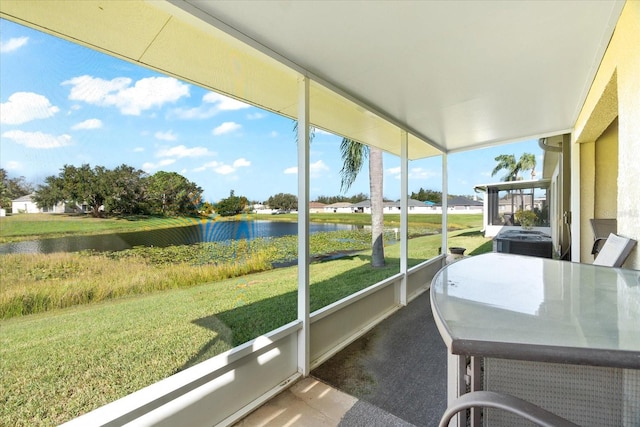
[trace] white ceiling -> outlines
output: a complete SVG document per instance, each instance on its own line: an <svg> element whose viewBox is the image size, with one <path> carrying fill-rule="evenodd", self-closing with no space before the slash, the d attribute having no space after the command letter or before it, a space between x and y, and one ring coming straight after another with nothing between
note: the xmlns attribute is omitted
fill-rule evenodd
<svg viewBox="0 0 640 427"><path fill-rule="evenodd" d="M191 4L306 70L337 87L448 151L500 142L560 133L572 128L610 38L624 2L604 1L411 1L227 1L185 0Z"/></svg>
<svg viewBox="0 0 640 427"><path fill-rule="evenodd" d="M1 16L206 87L290 117L297 116L297 81L301 73L310 77L311 121L317 126L381 148L399 155L402 129L409 132L409 159L495 144L563 133L572 129L625 1L277 1L131 0L127 1L1 0Z"/></svg>

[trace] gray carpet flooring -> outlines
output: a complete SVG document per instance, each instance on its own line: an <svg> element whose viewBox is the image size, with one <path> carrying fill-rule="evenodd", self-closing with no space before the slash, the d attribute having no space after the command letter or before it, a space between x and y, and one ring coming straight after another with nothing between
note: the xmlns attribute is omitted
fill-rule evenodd
<svg viewBox="0 0 640 427"><path fill-rule="evenodd" d="M436 426L446 407L446 348L435 325L430 306L429 293L425 293L384 321L375 328L312 372L313 376L347 393L364 401L363 406L356 405L344 418L340 426ZM371 409L367 403L382 411Z"/></svg>

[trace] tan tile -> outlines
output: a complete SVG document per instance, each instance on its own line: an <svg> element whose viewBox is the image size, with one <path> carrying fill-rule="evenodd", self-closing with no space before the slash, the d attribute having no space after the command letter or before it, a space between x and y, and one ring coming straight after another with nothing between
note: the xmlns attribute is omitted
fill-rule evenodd
<svg viewBox="0 0 640 427"><path fill-rule="evenodd" d="M306 378L293 385L290 389L284 391L263 405L238 423L236 427L298 426L311 427L326 427L337 426L343 416L357 400L353 397L339 391L313 378Z"/></svg>

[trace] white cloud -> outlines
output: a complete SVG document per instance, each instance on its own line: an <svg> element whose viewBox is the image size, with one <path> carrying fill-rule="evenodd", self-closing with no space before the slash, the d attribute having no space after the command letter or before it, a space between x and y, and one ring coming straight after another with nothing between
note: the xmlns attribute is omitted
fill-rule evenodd
<svg viewBox="0 0 640 427"><path fill-rule="evenodd" d="M207 119L212 117L216 115L219 111L214 107L210 107L201 106L192 108L189 109L177 108L172 111L171 114L175 115L177 118L186 120L203 119Z"/></svg>
<svg viewBox="0 0 640 427"><path fill-rule="evenodd" d="M243 167L248 167L252 163L244 158L239 158L234 161L231 165L221 162L213 161L206 163L202 166L193 170L197 172L201 172L210 169L219 174L224 175L228 175L234 173L238 168Z"/></svg>
<svg viewBox="0 0 640 427"><path fill-rule="evenodd" d="M171 165L171 164L175 163L176 159L162 159L160 162L156 163L146 162L142 165L142 169L148 172L158 169L162 167Z"/></svg>
<svg viewBox="0 0 640 427"><path fill-rule="evenodd" d="M169 141L173 141L177 140L177 135L171 130L170 130L166 132L161 132L159 131L154 134L155 138L160 140Z"/></svg>
<svg viewBox="0 0 640 427"><path fill-rule="evenodd" d="M209 92L202 97L202 105L197 107L186 109L178 108L172 111L172 113L181 119L207 119L212 117L223 111L233 111L252 107L250 105L226 96L212 92Z"/></svg>
<svg viewBox="0 0 640 427"><path fill-rule="evenodd" d="M298 167L296 166L292 167L290 167L285 169L284 172L284 174L297 174L298 170Z"/></svg>
<svg viewBox="0 0 640 427"><path fill-rule="evenodd" d="M418 167L416 168L410 168L408 172L408 177L411 179L426 179L424 180L431 178L438 176L438 175L435 171Z"/></svg>
<svg viewBox="0 0 640 427"><path fill-rule="evenodd" d="M229 97L213 92L209 92L203 96L203 103L216 104L219 111L233 111L243 109L250 108L251 106L245 103Z"/></svg>
<svg viewBox="0 0 640 427"><path fill-rule="evenodd" d="M71 136L66 134L56 136L39 132L26 132L19 130L11 130L3 133L1 136L12 140L18 144L23 145L29 148L44 149L57 148L72 145Z"/></svg>
<svg viewBox="0 0 640 427"><path fill-rule="evenodd" d="M401 167L395 167L393 168L389 168L387 169L387 173L391 175L398 175L398 177L401 173Z"/></svg>
<svg viewBox="0 0 640 427"><path fill-rule="evenodd" d="M183 145L179 145L173 147L160 149L156 154L157 157L175 157L179 158L190 157L196 157L209 156L215 154L211 152L205 147L197 147L189 148Z"/></svg>
<svg viewBox="0 0 640 427"><path fill-rule="evenodd" d="M224 164L222 164L215 168L214 167L214 171L219 174L226 175L233 173L236 170L232 166Z"/></svg>
<svg viewBox="0 0 640 427"><path fill-rule="evenodd" d="M328 171L329 167L321 160L319 160L309 165L310 170L309 170L311 175L317 175L319 174L323 171Z"/></svg>
<svg viewBox="0 0 640 427"><path fill-rule="evenodd" d="M277 131L273 131L269 133L270 137L274 138L278 137L279 133Z"/></svg>
<svg viewBox="0 0 640 427"><path fill-rule="evenodd" d="M132 150L135 152L144 152L145 150L145 148L143 147L136 147Z"/></svg>
<svg viewBox="0 0 640 427"><path fill-rule="evenodd" d="M208 169L212 169L222 164L216 161L210 161L212 162L208 162L203 165L199 167L194 169L195 172L200 172L204 171Z"/></svg>
<svg viewBox="0 0 640 427"><path fill-rule="evenodd" d="M63 82L62 85L71 86L69 100L82 101L93 105L104 106L112 106L118 108L123 115L140 115L142 111L162 107L164 104L174 102L181 98L189 95L189 86L172 77L151 77L138 80L132 87L132 79L125 77L120 77L108 80L87 75L83 75Z"/></svg>
<svg viewBox="0 0 640 427"><path fill-rule="evenodd" d="M0 42L0 53L7 53L15 51L24 46L28 43L29 37L19 37L17 38L12 38L5 42Z"/></svg>
<svg viewBox="0 0 640 427"><path fill-rule="evenodd" d="M438 175L435 171L418 167L414 168L410 168L408 172L408 178L411 179L422 180L426 180L434 177ZM385 171L396 179L401 179L401 167L395 167L393 168L389 168Z"/></svg>
<svg viewBox="0 0 640 427"><path fill-rule="evenodd" d="M84 130L97 129L102 128L103 124L101 120L97 119L89 119L72 126L73 131L74 130Z"/></svg>
<svg viewBox="0 0 640 427"><path fill-rule="evenodd" d="M59 111L58 107L51 105L50 101L45 96L30 92L16 92L9 97L7 102L0 104L0 123L16 125L25 123L37 119L42 119L51 117Z"/></svg>
<svg viewBox="0 0 640 427"><path fill-rule="evenodd" d="M251 165L251 162L247 160L244 158L239 158L233 162L233 167L236 168L243 167L247 167Z"/></svg>
<svg viewBox="0 0 640 427"><path fill-rule="evenodd" d="M257 120L265 117L267 116L263 113L259 112L254 112L256 113L251 113L247 115L247 119L252 120Z"/></svg>
<svg viewBox="0 0 640 427"><path fill-rule="evenodd" d="M13 171L21 170L23 166L22 165L20 162L16 161L8 161L4 167L6 170Z"/></svg>
<svg viewBox="0 0 640 427"><path fill-rule="evenodd" d="M219 126L213 129L212 133L214 134L212 135L220 135L232 132L240 129L241 125L237 123L233 122L224 122Z"/></svg>

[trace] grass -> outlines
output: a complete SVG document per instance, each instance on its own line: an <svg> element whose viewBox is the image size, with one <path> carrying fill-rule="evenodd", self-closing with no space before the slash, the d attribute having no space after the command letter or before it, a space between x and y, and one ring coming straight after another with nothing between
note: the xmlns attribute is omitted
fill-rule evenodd
<svg viewBox="0 0 640 427"><path fill-rule="evenodd" d="M0 376L0 425L25 426L56 425L103 405L276 328L296 318L297 282L297 267L289 267L222 280L208 281L200 276L189 287L157 290L145 295L130 295L87 305L74 306L0 321ZM364 252L335 260L313 263L310 268L310 295L312 311L320 308L371 285L399 271L400 245L386 246L387 267L372 270L368 254ZM136 271L150 261L134 250L131 257L99 258L102 266L87 283L102 283L106 274L123 274L116 282L136 282ZM436 255L441 244L441 235L432 235L409 240L409 267ZM449 246L466 246L470 255L486 250L488 242L476 228L450 233ZM83 274L84 266L66 260L52 271L47 268L34 270L31 282L38 283L37 276L74 277ZM153 269L160 271L155 280L164 280L176 266L161 257L153 258ZM182 263L190 269L200 270L198 263ZM183 255L173 254L169 261ZM137 256L142 264L134 264Z"/></svg>
<svg viewBox="0 0 640 427"><path fill-rule="evenodd" d="M4 243L45 238L60 237L72 235L89 235L147 230L183 226L195 223L199 219L191 218L143 217L132 216L117 218L95 218L89 215L65 214L18 214L0 218L0 243Z"/></svg>
<svg viewBox="0 0 640 427"><path fill-rule="evenodd" d="M19 241L75 235L86 235L138 231L183 226L199 223L208 219L190 218L177 218L134 216L118 218L94 218L88 215L54 214L18 214L0 218L0 244ZM371 225L371 218L369 214L310 213L310 221L362 225ZM435 231L439 232L441 227L441 214L415 214L408 216L408 224L411 229ZM448 216L449 222L449 231L481 226L482 222L482 214L459 214ZM272 215L258 215L254 214L228 218L216 218L216 220L251 219L265 219L277 221L297 221L297 214ZM385 219L385 227L400 227L400 214L386 214Z"/></svg>
<svg viewBox="0 0 640 427"><path fill-rule="evenodd" d="M84 252L78 253L30 254L11 254L2 256L0 267L3 285L0 291L0 319L25 315L127 296L188 287L271 269L273 263L297 260L297 240L295 236L285 236L278 238L264 238L247 241L216 242L166 247L139 247L128 250L108 253ZM318 233L310 236L310 249L312 254L317 256L338 251L362 250L370 246L370 234L364 230Z"/></svg>

